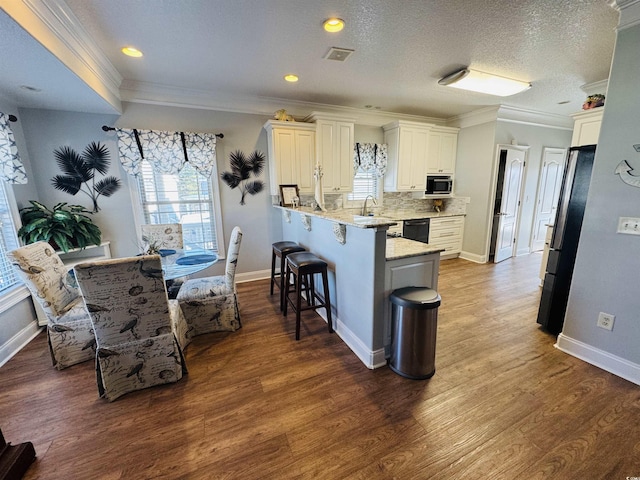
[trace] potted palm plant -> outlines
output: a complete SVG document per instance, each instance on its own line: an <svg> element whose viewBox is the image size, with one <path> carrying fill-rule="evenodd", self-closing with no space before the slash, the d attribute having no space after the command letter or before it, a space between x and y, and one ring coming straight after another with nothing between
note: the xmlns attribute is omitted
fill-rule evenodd
<svg viewBox="0 0 640 480"><path fill-rule="evenodd" d="M38 201L30 200L31 206L20 209L20 213L23 225L18 231L19 237L27 244L33 243L37 241L47 241L56 249L66 252L74 248L83 248L101 243L101 232L98 226L93 223L91 212L81 205L68 205L64 203L59 203L50 209Z"/></svg>

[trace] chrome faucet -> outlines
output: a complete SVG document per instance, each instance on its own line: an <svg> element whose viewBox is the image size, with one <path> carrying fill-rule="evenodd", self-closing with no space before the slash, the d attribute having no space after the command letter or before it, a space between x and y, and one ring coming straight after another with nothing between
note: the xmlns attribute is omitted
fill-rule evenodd
<svg viewBox="0 0 640 480"><path fill-rule="evenodd" d="M363 216L367 215L367 202L369 198L371 198L373 202L373 204L377 206L377 204L376 200L373 195L367 195L367 197L365 198L361 213L362 217Z"/></svg>

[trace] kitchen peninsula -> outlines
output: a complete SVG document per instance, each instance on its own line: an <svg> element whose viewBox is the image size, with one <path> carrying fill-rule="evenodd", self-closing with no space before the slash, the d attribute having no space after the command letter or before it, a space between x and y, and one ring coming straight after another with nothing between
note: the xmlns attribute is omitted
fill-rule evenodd
<svg viewBox="0 0 640 480"><path fill-rule="evenodd" d="M307 207L293 208L274 206L282 211L282 222L283 240L294 241L320 257L328 263L331 303L335 330L368 368L375 368L385 365L389 351L391 307L388 298L392 290L406 286L419 285L437 289L441 247L401 238L387 238L387 229L397 223L387 218L354 215L350 210L315 211ZM326 319L325 311L321 309L317 312Z"/></svg>

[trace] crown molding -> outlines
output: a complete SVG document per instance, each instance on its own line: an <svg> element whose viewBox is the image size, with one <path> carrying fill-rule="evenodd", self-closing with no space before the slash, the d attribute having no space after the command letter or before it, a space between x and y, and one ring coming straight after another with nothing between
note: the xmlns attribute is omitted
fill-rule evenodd
<svg viewBox="0 0 640 480"><path fill-rule="evenodd" d="M582 85L580 89L588 95L592 95L598 93L607 92L608 84L608 79L603 80Z"/></svg>
<svg viewBox="0 0 640 480"><path fill-rule="evenodd" d="M532 110L506 105L500 105L483 108L472 112L447 119L447 125L464 128L487 123L500 121L510 123L514 123L547 128L553 128L565 130L573 130L573 121L571 117Z"/></svg>
<svg viewBox="0 0 640 480"><path fill-rule="evenodd" d="M499 106L490 106L467 113L448 118L446 123L448 126L452 126L460 128L465 128L497 121L498 117Z"/></svg>
<svg viewBox="0 0 640 480"><path fill-rule="evenodd" d="M394 120L400 119L404 120L444 125L446 119L414 115L400 114L375 110L366 110L355 108L272 97L262 97L246 95L218 95L214 92L208 90L188 89L146 82L140 82L124 80L120 89L121 99L126 102L156 105L262 115L271 117L276 110L286 109L287 113L299 120L303 120L315 112L345 116L353 119L356 124L366 126L381 126Z"/></svg>
<svg viewBox="0 0 640 480"><path fill-rule="evenodd" d="M117 111L122 112L119 93L119 87L122 81L122 77L101 50L63 0L0 0L0 5L7 14L73 72Z"/></svg>
<svg viewBox="0 0 640 480"><path fill-rule="evenodd" d="M617 29L619 31L640 24L640 0L610 0L609 5L620 13L618 26Z"/></svg>

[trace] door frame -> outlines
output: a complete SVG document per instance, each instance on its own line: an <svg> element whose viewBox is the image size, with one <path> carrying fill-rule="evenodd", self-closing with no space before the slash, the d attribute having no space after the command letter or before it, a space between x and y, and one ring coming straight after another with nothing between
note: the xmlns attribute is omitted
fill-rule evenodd
<svg viewBox="0 0 640 480"><path fill-rule="evenodd" d="M562 173L566 165L569 148L555 147L543 147L540 162L540 167L538 173L537 189L534 206L535 204L531 227L531 235L529 243L529 250L533 253L533 248L536 230L535 229L538 217L538 203L540 199L542 185L541 184L543 177L543 172L546 152L560 154L561 152L564 158L560 176L562 177Z"/></svg>
<svg viewBox="0 0 640 480"><path fill-rule="evenodd" d="M491 183L490 193L487 204L487 235L485 247L485 263L490 262L490 252L492 236L492 231L494 219L494 210L495 198L497 191L497 180L499 171L500 155L500 151L504 149L512 149L524 152L525 162L523 169L522 183L519 195L518 217L516 221L515 231L519 233L521 218L523 198L527 176L529 160L528 155L531 147L523 145L501 144L497 144L494 154L494 161L492 166ZM517 235L514 244L514 251L517 251Z"/></svg>

